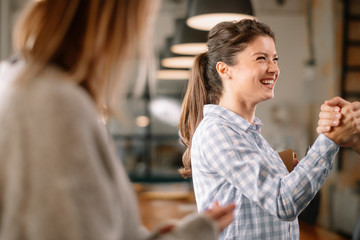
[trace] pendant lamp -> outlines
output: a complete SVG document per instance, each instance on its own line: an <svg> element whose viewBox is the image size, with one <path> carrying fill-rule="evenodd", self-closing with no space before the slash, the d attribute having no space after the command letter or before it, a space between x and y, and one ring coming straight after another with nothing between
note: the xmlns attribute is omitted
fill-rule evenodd
<svg viewBox="0 0 360 240"><path fill-rule="evenodd" d="M161 66L168 68L185 69L193 68L192 67L193 63L195 59L195 57L194 56L173 54L175 53L170 51L171 45L173 41L173 37L168 37L166 40L166 44L163 50L161 51L160 56L160 60Z"/></svg>
<svg viewBox="0 0 360 240"><path fill-rule="evenodd" d="M168 68L177 68L175 69L182 68L192 68L193 63L195 59L195 57L191 56L171 56L173 57L168 57L161 60L161 65Z"/></svg>
<svg viewBox="0 0 360 240"><path fill-rule="evenodd" d="M159 69L158 71L157 69L156 78L159 80L188 80L190 75L190 71L185 69Z"/></svg>
<svg viewBox="0 0 360 240"><path fill-rule="evenodd" d="M175 32L173 42L171 48L172 53L187 55L196 55L207 51L207 44L206 46L208 32L194 29L189 27L186 23L186 18L175 19Z"/></svg>
<svg viewBox="0 0 360 240"><path fill-rule="evenodd" d="M194 29L205 30L209 31L215 25L220 22L227 21L238 21L245 18L254 18L252 5L250 0L189 0L187 15L188 13L187 21L187 25Z"/></svg>

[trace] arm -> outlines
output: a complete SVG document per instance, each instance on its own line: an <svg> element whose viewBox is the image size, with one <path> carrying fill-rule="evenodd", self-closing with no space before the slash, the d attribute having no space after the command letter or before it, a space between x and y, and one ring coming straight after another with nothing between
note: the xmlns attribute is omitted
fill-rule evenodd
<svg viewBox="0 0 360 240"><path fill-rule="evenodd" d="M203 239L206 240L217 239L219 233L227 227L233 220L233 211L236 205L232 204L229 204L225 206L220 206L216 202L212 209L210 209L201 214L193 214L186 217L178 224L165 224L165 226L159 228L154 232L151 235L147 240L199 240Z"/></svg>
<svg viewBox="0 0 360 240"><path fill-rule="evenodd" d="M286 169L278 154L264 144L258 146L256 142L249 140L247 133L241 133L225 126L214 126L214 129L208 129L207 134L203 139L201 144L205 162L204 169L209 169L210 174L215 181L225 185L230 184L238 190L238 191L260 207L266 212L282 220L292 220L303 210L319 189L332 168L334 156L337 153L338 147L335 143L323 135L320 135L307 155L290 174ZM222 141L213 140L214 136ZM222 196L216 196L221 199Z"/></svg>

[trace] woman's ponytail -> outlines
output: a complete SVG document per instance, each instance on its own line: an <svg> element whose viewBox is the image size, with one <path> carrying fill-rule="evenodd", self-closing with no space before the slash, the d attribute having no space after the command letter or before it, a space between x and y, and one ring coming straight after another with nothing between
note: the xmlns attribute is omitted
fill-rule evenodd
<svg viewBox="0 0 360 240"><path fill-rule="evenodd" d="M207 102L207 98L206 83L207 79L206 69L208 62L208 56L207 52L206 52L199 55L195 58L186 93L183 100L182 110L180 118L179 128L180 128L181 139L183 143L187 148L182 158L183 163L184 167L179 170L179 171L184 178L191 177L191 140L196 128L202 119L203 117L203 107Z"/></svg>

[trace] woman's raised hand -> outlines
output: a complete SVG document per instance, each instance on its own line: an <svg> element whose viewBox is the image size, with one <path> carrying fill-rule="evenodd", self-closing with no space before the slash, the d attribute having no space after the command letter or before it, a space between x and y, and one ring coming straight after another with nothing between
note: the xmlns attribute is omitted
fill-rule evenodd
<svg viewBox="0 0 360 240"><path fill-rule="evenodd" d="M339 97L336 97L325 102L321 107L321 111L319 115L319 118L317 130L318 133L323 133L335 142L340 145L344 147L357 147L357 145L360 145L360 102L353 102L351 103Z"/></svg>

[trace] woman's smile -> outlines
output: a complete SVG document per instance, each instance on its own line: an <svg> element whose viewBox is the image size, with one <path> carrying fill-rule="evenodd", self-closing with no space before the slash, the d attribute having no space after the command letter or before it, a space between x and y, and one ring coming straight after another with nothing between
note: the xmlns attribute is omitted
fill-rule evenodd
<svg viewBox="0 0 360 240"><path fill-rule="evenodd" d="M276 78L264 78L266 79L262 79L261 78L260 83L270 89L273 89L275 85L276 80L274 79Z"/></svg>

